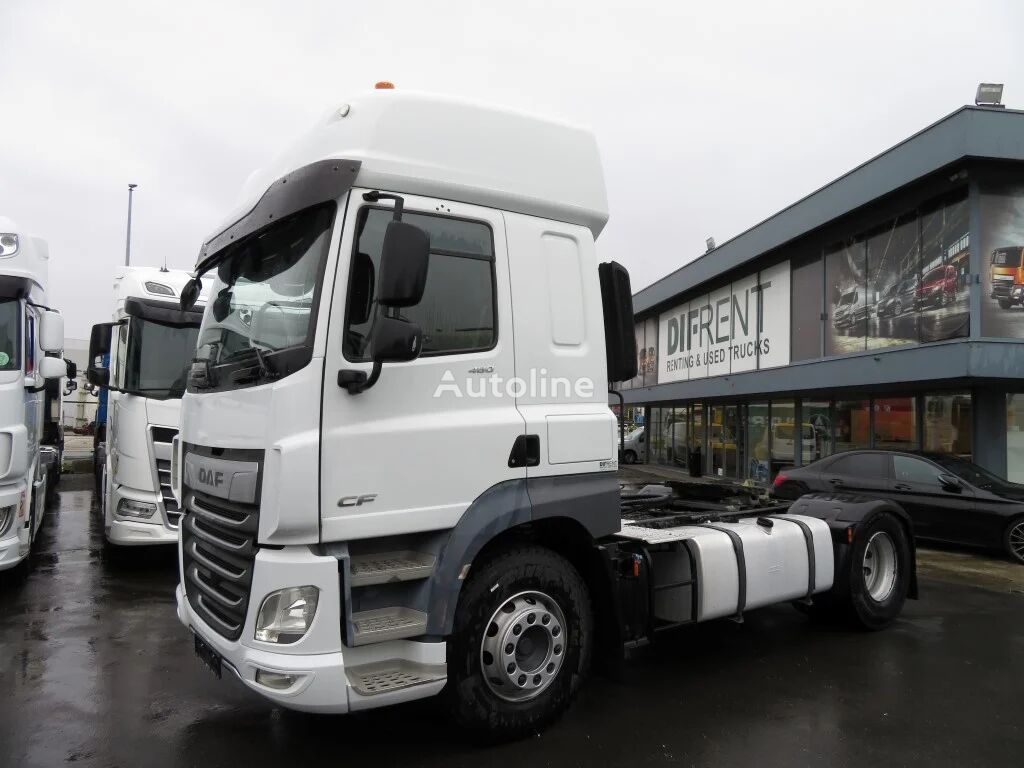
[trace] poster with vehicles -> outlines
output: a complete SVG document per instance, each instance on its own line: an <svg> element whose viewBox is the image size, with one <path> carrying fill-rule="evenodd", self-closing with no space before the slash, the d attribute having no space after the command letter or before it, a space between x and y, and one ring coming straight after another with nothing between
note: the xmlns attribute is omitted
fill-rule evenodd
<svg viewBox="0 0 1024 768"><path fill-rule="evenodd" d="M1024 182L1003 182L983 189L980 214L981 218L980 237L983 258L982 265L981 332L983 336L1024 339Z"/></svg>

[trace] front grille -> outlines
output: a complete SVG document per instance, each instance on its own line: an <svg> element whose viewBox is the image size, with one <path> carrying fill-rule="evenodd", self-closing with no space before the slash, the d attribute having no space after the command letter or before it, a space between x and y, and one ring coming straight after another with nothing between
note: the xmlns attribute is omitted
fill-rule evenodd
<svg viewBox="0 0 1024 768"><path fill-rule="evenodd" d="M229 640L236 640L240 637L245 621L257 548L258 522L258 505L235 503L184 488L186 511L181 528L183 579L187 596L192 607L212 628Z"/></svg>
<svg viewBox="0 0 1024 768"><path fill-rule="evenodd" d="M992 282L992 294L999 298L1007 298L1010 296L1013 285L1012 279Z"/></svg>
<svg viewBox="0 0 1024 768"><path fill-rule="evenodd" d="M158 488L161 495L167 523L171 528L178 529L182 513L178 503L175 499L171 487L171 463L172 443L178 432L176 429L163 427L151 427L152 453L154 459Z"/></svg>

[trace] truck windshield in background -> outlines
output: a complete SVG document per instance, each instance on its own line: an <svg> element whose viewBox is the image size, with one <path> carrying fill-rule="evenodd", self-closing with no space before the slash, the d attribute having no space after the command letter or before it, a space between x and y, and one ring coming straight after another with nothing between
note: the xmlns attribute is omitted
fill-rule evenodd
<svg viewBox="0 0 1024 768"><path fill-rule="evenodd" d="M333 201L301 211L228 247L228 253L219 261L200 331L196 361L206 369L197 375L195 365L188 385L197 390L221 390L253 385L285 376L307 365L312 355L312 340L315 329L313 315L319 299L320 289L336 208Z"/></svg>
<svg viewBox="0 0 1024 768"><path fill-rule="evenodd" d="M188 369L194 355L199 331L197 327L164 325L150 320L134 317L131 322L124 372L125 390L156 399L179 399L185 391Z"/></svg>
<svg viewBox="0 0 1024 768"><path fill-rule="evenodd" d="M20 350L21 326L20 319L21 305L17 299L0 299L0 371L7 370L14 370L20 368Z"/></svg>
<svg viewBox="0 0 1024 768"><path fill-rule="evenodd" d="M1017 268L1021 266L1022 247L995 249L992 254L992 266L1011 267Z"/></svg>

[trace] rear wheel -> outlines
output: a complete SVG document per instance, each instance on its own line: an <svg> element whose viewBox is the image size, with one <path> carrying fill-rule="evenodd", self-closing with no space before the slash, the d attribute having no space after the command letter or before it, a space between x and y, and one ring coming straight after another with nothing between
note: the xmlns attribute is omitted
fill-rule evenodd
<svg viewBox="0 0 1024 768"><path fill-rule="evenodd" d="M1004 544L1006 552L1012 560L1018 563L1024 564L1024 518L1018 518L1010 523L1007 527L1004 537Z"/></svg>
<svg viewBox="0 0 1024 768"><path fill-rule="evenodd" d="M459 600L453 633L448 643L449 677L445 692L451 714L458 725L489 740L514 738L535 732L554 721L566 709L589 670L593 625L589 594L583 580L570 563L556 553L540 547L521 547L498 554L470 577Z"/></svg>
<svg viewBox="0 0 1024 768"><path fill-rule="evenodd" d="M1007 299L999 299L998 302L1000 308L1004 310L1009 310L1012 306L1012 302Z"/></svg>
<svg viewBox="0 0 1024 768"><path fill-rule="evenodd" d="M635 451L631 450L626 450L623 455L623 460L625 464L635 464L637 460L637 455Z"/></svg>
<svg viewBox="0 0 1024 768"><path fill-rule="evenodd" d="M894 515L884 513L875 517L859 529L843 570L837 573L835 582L830 592L815 597L811 613L817 616L839 619L864 630L880 630L891 624L902 610L910 584L912 564L910 542L906 529Z"/></svg>

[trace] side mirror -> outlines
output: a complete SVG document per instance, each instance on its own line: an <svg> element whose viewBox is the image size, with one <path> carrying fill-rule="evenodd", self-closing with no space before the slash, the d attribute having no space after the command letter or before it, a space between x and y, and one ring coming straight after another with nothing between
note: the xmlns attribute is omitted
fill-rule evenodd
<svg viewBox="0 0 1024 768"><path fill-rule="evenodd" d="M64 322L63 317L60 313L52 311L44 311L41 318L40 329L40 348L47 353L59 353L63 350L64 338Z"/></svg>
<svg viewBox="0 0 1024 768"><path fill-rule="evenodd" d="M422 331L418 324L391 317L379 317L376 323L371 344L371 355L375 364L401 362L407 362L415 359L420 355L422 343Z"/></svg>
<svg viewBox="0 0 1024 768"><path fill-rule="evenodd" d="M181 290L179 306L182 311L186 311L190 309L194 306L200 295L202 286L200 278L196 277L190 279Z"/></svg>
<svg viewBox="0 0 1024 768"><path fill-rule="evenodd" d="M382 306L396 308L414 306L420 302L425 288L430 247L428 234L414 225L400 221L392 220L388 224L383 241L379 272L379 284L377 288L377 299Z"/></svg>
<svg viewBox="0 0 1024 768"><path fill-rule="evenodd" d="M110 374L108 369L97 364L97 360L109 354L111 346L112 329L117 323L102 323L93 326L90 337L89 354L89 364L86 371L87 381L92 385L102 387L109 387Z"/></svg>
<svg viewBox="0 0 1024 768"><path fill-rule="evenodd" d="M64 362L66 365L66 377L70 380L75 380L78 374L77 365L74 361L65 358Z"/></svg>
<svg viewBox="0 0 1024 768"><path fill-rule="evenodd" d="M949 492L958 493L962 492L963 488L963 483L957 478L951 475L943 474L938 478L943 489Z"/></svg>
<svg viewBox="0 0 1024 768"><path fill-rule="evenodd" d="M637 375L639 366L634 324L632 296L628 271L621 265L615 262L601 263L598 268L604 321L607 372L609 382L619 382L628 381Z"/></svg>
<svg viewBox="0 0 1024 768"><path fill-rule="evenodd" d="M59 379L65 376L67 371L67 367L63 359L54 357L44 356L40 362L40 373L44 379Z"/></svg>

